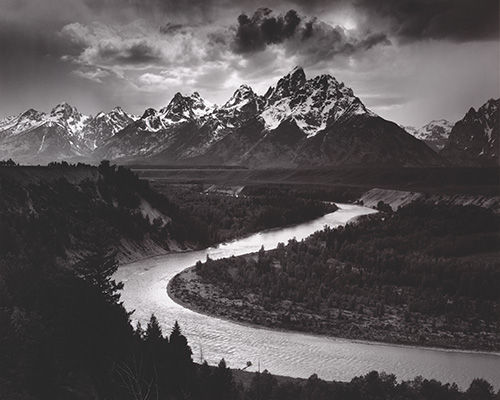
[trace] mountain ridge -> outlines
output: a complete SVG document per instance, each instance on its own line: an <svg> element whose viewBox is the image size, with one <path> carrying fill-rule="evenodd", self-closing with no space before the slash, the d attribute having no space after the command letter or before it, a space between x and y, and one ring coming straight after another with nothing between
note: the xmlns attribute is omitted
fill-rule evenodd
<svg viewBox="0 0 500 400"><path fill-rule="evenodd" d="M456 123L450 133L448 140L445 145L440 154L456 165L477 166L483 166L500 165L499 151L500 141L499 103L500 99L495 99L491 98L476 111L472 106L461 120Z"/></svg>
<svg viewBox="0 0 500 400"><path fill-rule="evenodd" d="M449 164L447 160L434 152L400 126L379 116L367 108L351 89L331 75L320 75L308 80L302 67L297 67L283 77L262 96L256 94L250 86L242 84L222 106L205 101L197 91L190 95L176 93L168 104L158 110L148 107L140 118L127 114L119 106L107 113L100 112L94 117L80 114L77 109L66 103L58 104L48 115L31 109L16 117L10 117L0 120L0 158L12 158L16 161L32 163L57 160L97 162L106 158L121 163L146 161L159 164L206 164L245 165L251 167L284 167L334 165L440 166ZM444 126L434 121L426 126L428 135L440 136L434 131Z"/></svg>

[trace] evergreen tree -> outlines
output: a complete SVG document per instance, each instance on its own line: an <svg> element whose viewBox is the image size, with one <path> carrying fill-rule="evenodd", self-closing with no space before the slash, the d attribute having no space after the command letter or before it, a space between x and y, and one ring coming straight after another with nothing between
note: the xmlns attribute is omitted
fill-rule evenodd
<svg viewBox="0 0 500 400"><path fill-rule="evenodd" d="M116 259L116 252L105 249L100 246L94 255L90 256L78 264L75 269L79 275L82 278L100 291L109 303L118 303L120 296L119 291L124 288L122 282L117 283L112 277L119 265Z"/></svg>
<svg viewBox="0 0 500 400"><path fill-rule="evenodd" d="M159 342L163 340L163 335L161 327L155 315L153 314L152 314L149 321L147 325L147 327L144 333L144 338L146 342ZM139 329L140 325L138 325Z"/></svg>

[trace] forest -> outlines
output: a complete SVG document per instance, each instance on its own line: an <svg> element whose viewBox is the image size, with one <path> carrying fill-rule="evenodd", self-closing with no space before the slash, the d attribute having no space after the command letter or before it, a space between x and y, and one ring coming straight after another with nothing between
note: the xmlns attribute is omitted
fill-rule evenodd
<svg viewBox="0 0 500 400"><path fill-rule="evenodd" d="M266 371L254 374L247 384L238 381L222 359L217 367L194 363L190 347L178 323L173 320L167 332L153 314L146 326L132 326L130 322L132 312L126 311L120 300L121 282L114 281L112 277L118 266L116 247L123 238L137 242L146 236L158 240L179 235L177 224L182 224L185 216L179 205L155 191L126 168L114 166L104 162L97 169L87 166L54 164L50 166L56 177L50 181L32 181L21 183L7 174L0 176L0 361L0 399L19 400L51 399L58 400L104 399L109 400L228 399L332 399L500 399L489 383L481 379L475 379L467 390L459 390L457 386L419 378L406 382L398 382L394 376L374 371L346 382L326 382L314 375L307 380L281 381ZM171 218L170 224L152 220L138 211L138 207L144 200ZM331 232L319 233L317 240L327 241ZM31 177L38 173L38 169L31 169L27 172ZM78 179L67 170L79 170ZM19 168L9 163L5 168ZM57 178L62 167L64 176Z"/></svg>
<svg viewBox="0 0 500 400"><path fill-rule="evenodd" d="M200 310L238 320L267 326L353 338L420 345L498 351L500 347L500 261L500 218L488 210L472 206L454 206L414 203L392 213L383 203L378 207L387 211L367 216L352 224L334 229L328 228L301 242L290 240L287 245L279 244L277 249L266 252L264 248L254 255L198 263L195 268L196 284L212 288L212 298L202 297L195 290L187 290L181 274L174 279L171 288L176 297Z"/></svg>
<svg viewBox="0 0 500 400"><path fill-rule="evenodd" d="M213 245L266 229L295 224L318 218L326 214L338 210L336 206L322 196L323 192L316 193L278 185L251 186L245 187L238 197L234 196L207 192L202 184L175 185L159 182L151 183L152 188L165 195L174 203L178 205L178 211L182 219L184 228L179 228L175 231L196 240L203 246ZM343 198L339 193L329 193L332 197Z"/></svg>

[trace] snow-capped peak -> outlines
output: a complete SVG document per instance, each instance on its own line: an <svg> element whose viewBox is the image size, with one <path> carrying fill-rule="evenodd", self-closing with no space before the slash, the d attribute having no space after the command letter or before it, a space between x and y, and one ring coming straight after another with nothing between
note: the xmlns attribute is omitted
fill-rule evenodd
<svg viewBox="0 0 500 400"><path fill-rule="evenodd" d="M421 140L426 140L447 139L452 128L454 124L445 119L441 119L437 120L434 120L417 130L414 136Z"/></svg>
<svg viewBox="0 0 500 400"><path fill-rule="evenodd" d="M22 113L17 116L8 117L0 121L0 134L5 137L18 134L24 132L31 130L45 123L45 120L47 116L45 113L37 111L31 108L26 111Z"/></svg>
<svg viewBox="0 0 500 400"><path fill-rule="evenodd" d="M266 94L267 101L267 105L273 104L283 98L291 96L304 86L307 81L306 76L304 71L301 67L297 66L288 74L279 80L275 88L269 90Z"/></svg>
<svg viewBox="0 0 500 400"><path fill-rule="evenodd" d="M200 96L198 92L194 92L191 97L190 97L192 101L191 104L191 108L193 112L196 117L200 117L205 115L213 111L215 107L214 104L211 103L207 101Z"/></svg>
<svg viewBox="0 0 500 400"><path fill-rule="evenodd" d="M214 110L215 106L212 104L206 101L200 96L198 92L194 92L191 96L185 96L178 92L177 92L167 107L161 109L160 112L162 118L171 123L179 123L197 119L208 114Z"/></svg>
<svg viewBox="0 0 500 400"><path fill-rule="evenodd" d="M230 99L226 102L223 108L227 109L236 108L240 108L246 104L254 100L258 97L249 85L241 85L234 93Z"/></svg>
<svg viewBox="0 0 500 400"><path fill-rule="evenodd" d="M298 127L310 138L320 131L325 129L328 124L346 115L374 114L367 110L360 100L354 94L352 90L329 75L322 75L306 81L304 71L298 67L287 75L279 80L277 86L268 95L265 109L260 116L264 121L265 125L268 130L276 129L285 119L293 119Z"/></svg>
<svg viewBox="0 0 500 400"><path fill-rule="evenodd" d="M51 111L47 119L47 123L50 125L54 124L58 124L67 129L68 132L73 136L82 136L82 133L85 126L91 119L91 117L83 115L74 107L65 102L63 102L54 107Z"/></svg>
<svg viewBox="0 0 500 400"><path fill-rule="evenodd" d="M438 120L434 120L418 129L413 127L402 127L410 134L418 139L423 141L432 148L436 151L440 151L444 146L454 125L454 124L445 119L440 119Z"/></svg>
<svg viewBox="0 0 500 400"><path fill-rule="evenodd" d="M146 109L141 117L141 119L145 119L152 116L156 116L157 112L154 108L149 108L147 109Z"/></svg>

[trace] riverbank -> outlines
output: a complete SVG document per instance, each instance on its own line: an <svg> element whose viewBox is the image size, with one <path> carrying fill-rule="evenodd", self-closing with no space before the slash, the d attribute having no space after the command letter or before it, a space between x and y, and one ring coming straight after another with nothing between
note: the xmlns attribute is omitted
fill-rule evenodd
<svg viewBox="0 0 500 400"><path fill-rule="evenodd" d="M375 317L365 306L358 307L358 311L340 310L335 308L321 309L312 312L301 304L292 304L288 301L280 301L273 304L263 303L257 295L250 293L245 293L238 296L231 296L229 288L219 287L212 284L203 283L193 267L180 272L168 284L167 291L172 300L184 307L203 314L255 327L265 328L341 338L351 340L384 343L390 345L402 345L422 347L484 352L500 352L500 336L492 333L478 332L471 334L460 329L450 332L441 328L442 322L439 318L420 317L413 316L412 320L405 319L405 307L386 307L383 315ZM255 257L254 253L245 257Z"/></svg>

